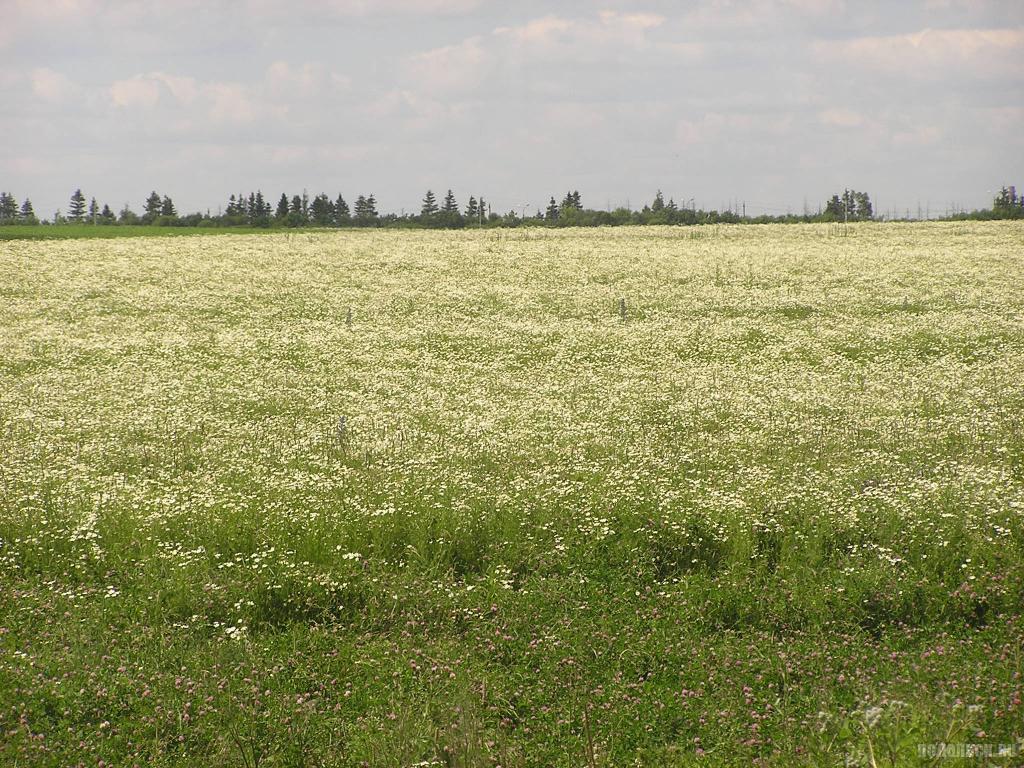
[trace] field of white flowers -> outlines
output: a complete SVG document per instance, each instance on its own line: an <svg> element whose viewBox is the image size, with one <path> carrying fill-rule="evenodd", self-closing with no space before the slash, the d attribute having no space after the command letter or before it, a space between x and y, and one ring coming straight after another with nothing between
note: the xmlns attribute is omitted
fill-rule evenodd
<svg viewBox="0 0 1024 768"><path fill-rule="evenodd" d="M0 761L28 765L544 765L835 764L914 764L916 745L946 742L1015 744L1024 734L1024 321L1024 224L1004 222L445 232L358 231L213 237L0 243Z"/></svg>

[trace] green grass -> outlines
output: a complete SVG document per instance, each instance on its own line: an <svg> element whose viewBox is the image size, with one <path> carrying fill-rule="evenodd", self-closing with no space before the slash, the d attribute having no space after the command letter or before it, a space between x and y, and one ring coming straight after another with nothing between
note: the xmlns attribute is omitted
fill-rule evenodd
<svg viewBox="0 0 1024 768"><path fill-rule="evenodd" d="M696 239L669 228L511 232L356 232L0 245L0 611L0 765L462 766L935 765L918 747L944 742L996 746L1020 739L1024 682L1024 342L1019 223L851 225L841 239L824 226L719 227Z"/></svg>

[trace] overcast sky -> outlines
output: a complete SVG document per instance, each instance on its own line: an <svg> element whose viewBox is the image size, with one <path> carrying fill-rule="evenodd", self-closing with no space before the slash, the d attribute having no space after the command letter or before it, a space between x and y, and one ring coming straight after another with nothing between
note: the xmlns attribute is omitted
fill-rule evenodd
<svg viewBox="0 0 1024 768"><path fill-rule="evenodd" d="M180 212L221 208L230 193L260 189L274 201L282 193L375 194L383 211L417 210L425 189L454 190L460 202L480 193L502 212L578 188L587 207L642 206L657 191L710 208L745 200L748 213L814 210L829 194L847 187L870 192L878 210L988 206L999 185L1024 182L1024 0L758 0L730 2L475 0L134 0L0 0L0 189L34 200L37 214L50 218L76 187L117 210L127 202L138 212L151 189L172 196Z"/></svg>

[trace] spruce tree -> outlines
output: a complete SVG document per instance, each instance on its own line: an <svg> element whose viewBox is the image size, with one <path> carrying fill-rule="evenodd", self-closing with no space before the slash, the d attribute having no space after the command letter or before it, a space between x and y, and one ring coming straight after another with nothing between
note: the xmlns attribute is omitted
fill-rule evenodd
<svg viewBox="0 0 1024 768"><path fill-rule="evenodd" d="M89 223L96 224L99 213L99 208L95 197L92 197L89 205L88 214Z"/></svg>
<svg viewBox="0 0 1024 768"><path fill-rule="evenodd" d="M545 214L545 219L550 222L554 222L558 220L560 211L554 197L552 196Z"/></svg>
<svg viewBox="0 0 1024 768"><path fill-rule="evenodd" d="M118 216L118 223L131 225L139 223L139 217L132 211L126 202Z"/></svg>
<svg viewBox="0 0 1024 768"><path fill-rule="evenodd" d="M18 211L16 200L12 193L0 192L0 224L11 224L16 223Z"/></svg>
<svg viewBox="0 0 1024 768"><path fill-rule="evenodd" d="M321 193L315 196L310 207L310 215L312 222L318 226L329 226L332 222L334 218L334 205L326 194Z"/></svg>
<svg viewBox="0 0 1024 768"><path fill-rule="evenodd" d="M447 214L454 215L458 215L458 209L456 200L451 189L450 188L447 192L442 208L442 211Z"/></svg>
<svg viewBox="0 0 1024 768"><path fill-rule="evenodd" d="M175 218L177 215L172 199L168 196L165 195L161 202L160 215L164 217Z"/></svg>
<svg viewBox="0 0 1024 768"><path fill-rule="evenodd" d="M102 224L107 225L115 223L115 215L108 204L104 204L99 216Z"/></svg>
<svg viewBox="0 0 1024 768"><path fill-rule="evenodd" d="M33 205L27 197L21 206L19 220L21 224L37 224L38 221L34 213Z"/></svg>
<svg viewBox="0 0 1024 768"><path fill-rule="evenodd" d="M465 213L466 218L475 222L477 219L479 210L476 199L472 196L470 196Z"/></svg>
<svg viewBox="0 0 1024 768"><path fill-rule="evenodd" d="M162 200L156 191L152 191L144 204L144 210L143 221L146 223L152 223L160 214L162 206ZM234 198L232 195L232 203Z"/></svg>
<svg viewBox="0 0 1024 768"><path fill-rule="evenodd" d="M651 206L650 210L655 213L661 212L665 207L663 196L660 188L657 192L653 202Z"/></svg>
<svg viewBox="0 0 1024 768"><path fill-rule="evenodd" d="M335 203L335 221L338 226L343 226L349 224L351 221L351 216L349 206L341 194L339 194Z"/></svg>
<svg viewBox="0 0 1024 768"><path fill-rule="evenodd" d="M289 202L286 194L282 193L277 205L275 216L279 220L287 217L289 210Z"/></svg>
<svg viewBox="0 0 1024 768"><path fill-rule="evenodd" d="M69 219L76 223L81 223L84 216L86 204L85 198L80 189L76 189L70 199L69 210Z"/></svg>
<svg viewBox="0 0 1024 768"><path fill-rule="evenodd" d="M423 198L420 217L427 220L434 216L438 211L438 208L434 194L431 190L428 189L424 198Z"/></svg>

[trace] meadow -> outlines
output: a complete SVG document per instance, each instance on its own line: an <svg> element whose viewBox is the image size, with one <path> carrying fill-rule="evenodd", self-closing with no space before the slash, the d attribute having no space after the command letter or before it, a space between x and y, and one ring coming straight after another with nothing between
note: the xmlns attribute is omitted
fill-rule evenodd
<svg viewBox="0 0 1024 768"><path fill-rule="evenodd" d="M982 745L996 765L1014 765L1024 732L1024 222L455 231L356 231L0 243L0 764L23 766L443 766L936 765L936 743Z"/></svg>

